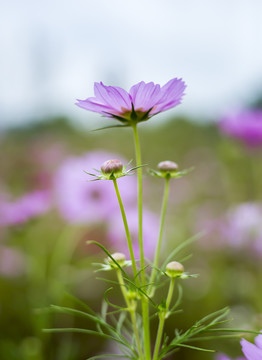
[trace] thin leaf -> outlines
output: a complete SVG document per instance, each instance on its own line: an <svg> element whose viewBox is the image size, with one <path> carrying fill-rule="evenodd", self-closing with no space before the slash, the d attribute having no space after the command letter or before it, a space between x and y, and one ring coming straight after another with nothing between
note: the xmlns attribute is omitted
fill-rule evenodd
<svg viewBox="0 0 262 360"><path fill-rule="evenodd" d="M101 354L103 355L98 355L87 359L87 360L91 360L102 359L107 357L108 358L126 358L133 359L133 357L127 355L123 355L107 354Z"/></svg>
<svg viewBox="0 0 262 360"><path fill-rule="evenodd" d="M110 291L114 288L110 288L106 290L104 294L104 298L108 305L109 305L117 309L121 309L123 311L127 311L130 309L122 307L114 304L109 301L107 297L107 293L109 293L109 291Z"/></svg>
<svg viewBox="0 0 262 360"><path fill-rule="evenodd" d="M197 347L191 345L181 344L177 344L177 346L182 347L188 348L200 351L209 352L215 352L215 350L208 349Z"/></svg>
<svg viewBox="0 0 262 360"><path fill-rule="evenodd" d="M118 323L117 324L116 331L121 334L121 329L126 318L127 313L126 312L122 312L119 317Z"/></svg>
<svg viewBox="0 0 262 360"><path fill-rule="evenodd" d="M80 333L84 333L101 337L115 341L121 344L126 346L124 342L118 339L117 339L110 335L91 330L78 328L54 328L50 329L44 329L41 331L48 333L59 333L63 332L68 333L66 332Z"/></svg>
<svg viewBox="0 0 262 360"><path fill-rule="evenodd" d="M133 288L134 287L142 294L148 299L153 306L153 307L157 308L157 306L155 302L146 294L147 293L140 288L142 287L135 286L137 285L128 278L124 278L125 280L131 284L132 284Z"/></svg>
<svg viewBox="0 0 262 360"><path fill-rule="evenodd" d="M95 316L97 316L97 315L94 310L93 310L85 303L79 299L75 297L71 294L70 293L66 293L66 297L70 299L76 303L77 304L84 308L84 309Z"/></svg>
<svg viewBox="0 0 262 360"><path fill-rule="evenodd" d="M183 263L190 259L190 257L191 259L193 255L191 254L190 254L186 256L181 259L178 260L178 262Z"/></svg>
<svg viewBox="0 0 262 360"><path fill-rule="evenodd" d="M201 337L195 337L192 339L189 340L193 342L197 341L201 341L216 340L218 339L218 336L203 336ZM238 338L241 336L236 334L235 335L231 334L232 335L219 335L219 339L223 338L227 339L228 337L228 339L233 338Z"/></svg>
<svg viewBox="0 0 262 360"><path fill-rule="evenodd" d="M119 282L112 280L104 278L98 277L96 277L97 280L101 280L108 283L112 284L117 285L119 286Z"/></svg>
<svg viewBox="0 0 262 360"><path fill-rule="evenodd" d="M244 329L237 329L223 328L220 328L216 329L208 329L209 332L231 332L248 333L254 334L258 335L256 334L261 334L261 331L248 330Z"/></svg>
<svg viewBox="0 0 262 360"><path fill-rule="evenodd" d="M101 310L101 314L102 318L106 323L106 319L107 313L108 305L104 300L102 303Z"/></svg>
<svg viewBox="0 0 262 360"><path fill-rule="evenodd" d="M149 266L149 264L145 266L138 271L134 278L135 281L136 279L140 274L142 272Z"/></svg>
<svg viewBox="0 0 262 360"><path fill-rule="evenodd" d="M196 324L202 324L216 316L218 316L212 321L216 321L220 320L220 318L225 316L229 313L230 309L227 307L226 307L207 315L201 319L196 322Z"/></svg>
<svg viewBox="0 0 262 360"><path fill-rule="evenodd" d="M202 237L204 234L204 232L201 232L191 237L185 241L183 242L175 248L167 258L163 265L162 269L165 269L166 265L170 262L175 255L185 247Z"/></svg>
<svg viewBox="0 0 262 360"><path fill-rule="evenodd" d="M83 171L83 172L91 176L96 177L98 176L95 174L90 173L84 170Z"/></svg>
<svg viewBox="0 0 262 360"><path fill-rule="evenodd" d="M112 256L108 251L103 245L96 241L91 240L86 242L89 244L93 244L96 245L102 249L107 255L115 264L121 271L125 276L125 277L129 279L128 275L127 274L123 269Z"/></svg>
<svg viewBox="0 0 262 360"><path fill-rule="evenodd" d="M51 305L52 308L62 313L74 315L87 318L94 321L95 323L105 327L107 330L115 335L119 336L119 335L113 327L104 321L104 320L97 316L91 315L82 311L70 308L57 306L55 305ZM101 328L99 328L99 332L103 332Z"/></svg>
<svg viewBox="0 0 262 360"><path fill-rule="evenodd" d="M95 131L105 130L113 128L116 128L129 127L129 125L111 125L107 126L99 128L93 130L91 131L97 132Z"/></svg>

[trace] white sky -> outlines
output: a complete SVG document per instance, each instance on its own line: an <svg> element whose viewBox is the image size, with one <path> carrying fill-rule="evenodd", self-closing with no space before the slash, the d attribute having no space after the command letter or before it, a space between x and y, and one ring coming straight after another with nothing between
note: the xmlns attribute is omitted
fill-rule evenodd
<svg viewBox="0 0 262 360"><path fill-rule="evenodd" d="M47 0L43 1L27 0L2 0L0 15L0 127L24 123L33 118L40 118L47 115L63 114L73 117L79 124L90 118L89 114L73 105L76 98L82 99L93 95L93 81L102 81L108 85L117 85L127 88L141 80L163 84L173 77L182 77L188 85L187 93L181 106L168 112L169 114L182 113L198 117L217 116L228 108L239 106L253 98L258 91L262 91L262 0L83 0Z"/></svg>

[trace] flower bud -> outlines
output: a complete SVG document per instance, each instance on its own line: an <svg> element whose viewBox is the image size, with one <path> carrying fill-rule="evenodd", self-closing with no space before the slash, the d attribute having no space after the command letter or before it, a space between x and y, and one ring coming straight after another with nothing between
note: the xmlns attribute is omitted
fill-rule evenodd
<svg viewBox="0 0 262 360"><path fill-rule="evenodd" d="M134 291L129 290L127 293L127 296L129 300L136 300L138 297L136 292Z"/></svg>
<svg viewBox="0 0 262 360"><path fill-rule="evenodd" d="M113 174L121 172L123 168L123 165L121 161L116 159L112 159L114 160L108 160L103 163L101 167L101 171L105 174Z"/></svg>
<svg viewBox="0 0 262 360"><path fill-rule="evenodd" d="M117 252L111 255L114 260L121 266L123 266L125 264L126 258L124 254L122 253ZM107 260L109 264L110 265L115 268L117 268L117 266L114 262L109 256L107 259Z"/></svg>
<svg viewBox="0 0 262 360"><path fill-rule="evenodd" d="M169 277L176 278L174 277L179 277L183 274L184 270L184 266L180 263L175 261L168 263L166 267L166 273Z"/></svg>
<svg viewBox="0 0 262 360"><path fill-rule="evenodd" d="M178 166L175 162L171 161L163 161L159 163L157 167L158 167L158 170L165 173L166 172L176 172L178 170Z"/></svg>

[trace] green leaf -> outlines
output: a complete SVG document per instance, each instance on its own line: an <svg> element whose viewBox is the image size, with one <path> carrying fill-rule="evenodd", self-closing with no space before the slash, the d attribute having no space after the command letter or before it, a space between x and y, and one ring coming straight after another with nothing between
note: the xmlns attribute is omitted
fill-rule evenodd
<svg viewBox="0 0 262 360"><path fill-rule="evenodd" d="M162 271L164 271L166 267L167 264L172 260L174 259L172 258L184 248L195 241L196 241L201 238L204 234L204 232L201 232L191 237L185 241L184 241L174 249L171 253L167 258L162 267Z"/></svg>
<svg viewBox="0 0 262 360"><path fill-rule="evenodd" d="M250 330L244 329L239 329L223 328L219 328L217 329L210 329L207 331L212 332L230 332L247 333L255 334L258 335L256 334L261 334L261 331Z"/></svg>
<svg viewBox="0 0 262 360"><path fill-rule="evenodd" d="M116 330L119 333L121 333L121 329L126 318L127 314L126 312L124 312L120 313L120 314L117 325Z"/></svg>
<svg viewBox="0 0 262 360"><path fill-rule="evenodd" d="M131 125L111 125L107 126L99 128L93 130L91 130L95 132L96 131L105 130L113 128L121 128L128 127Z"/></svg>
<svg viewBox="0 0 262 360"><path fill-rule="evenodd" d="M96 277L97 280L101 280L108 283L112 284L117 285L119 286L119 282L112 280L104 278L98 277Z"/></svg>
<svg viewBox="0 0 262 360"><path fill-rule="evenodd" d="M240 335L234 334L235 335L232 334L228 335L219 335L219 338L216 334L216 336L209 336L195 337L192 339L189 340L195 342L198 341L204 341L215 340L223 338L225 339L238 338L240 337Z"/></svg>
<svg viewBox="0 0 262 360"><path fill-rule="evenodd" d="M132 359L134 358L132 357L127 355L123 355L107 354L101 354L103 355L99 355L86 359L89 360L93 360L107 358L122 358L127 359L125 358Z"/></svg>
<svg viewBox="0 0 262 360"><path fill-rule="evenodd" d="M129 278L127 274L123 269L111 255L109 252L103 245L96 241L91 240L86 242L88 243L86 244L92 244L96 245L102 249L106 254L115 264L125 276L128 280Z"/></svg>
<svg viewBox="0 0 262 360"><path fill-rule="evenodd" d="M63 332L68 333L66 332L79 333L83 333L91 335L95 335L101 337L115 341L123 345L125 345L126 344L122 341L113 337L113 336L103 333L102 333L92 330L77 328L54 328L50 329L43 329L43 332L50 333L59 333Z"/></svg>
<svg viewBox="0 0 262 360"><path fill-rule="evenodd" d="M123 338L124 337L119 336L119 333L110 325L104 320L97 315L91 315L82 311L66 307L62 307L54 305L50 305L53 309L62 313L84 317L94 321L97 324L103 326L112 334L120 338L121 337L122 342L123 341L127 341ZM102 333L103 333L101 327L98 327L99 332Z"/></svg>
<svg viewBox="0 0 262 360"><path fill-rule="evenodd" d="M70 299L72 301L81 306L81 307L95 316L97 316L97 315L94 310L93 310L85 303L79 299L75 297L71 294L70 293L66 293L66 297Z"/></svg>
<svg viewBox="0 0 262 360"><path fill-rule="evenodd" d="M101 311L101 315L102 319L106 322L106 318L107 314L108 304L104 301L102 301Z"/></svg>
<svg viewBox="0 0 262 360"><path fill-rule="evenodd" d="M177 344L177 346L182 347L188 348L200 351L209 352L215 352L215 350L208 349L197 347L191 345L181 344Z"/></svg>
<svg viewBox="0 0 262 360"><path fill-rule="evenodd" d="M107 295L113 288L110 288L106 290L104 294L104 298L108 305L109 305L117 309L119 309L123 311L128 311L128 308L123 307L116 305L112 303L108 300Z"/></svg>

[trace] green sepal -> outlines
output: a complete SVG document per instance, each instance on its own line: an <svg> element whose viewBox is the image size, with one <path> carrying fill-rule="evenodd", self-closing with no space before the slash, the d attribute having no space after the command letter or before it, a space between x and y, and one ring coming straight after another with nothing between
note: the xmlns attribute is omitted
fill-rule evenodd
<svg viewBox="0 0 262 360"><path fill-rule="evenodd" d="M170 172L169 171L165 172L158 171L151 169L148 170L149 174L156 177L163 178L168 178L166 179L174 178L178 178L182 177L186 175L195 169L193 168L195 167L191 167L191 168L180 171L176 171Z"/></svg>
<svg viewBox="0 0 262 360"><path fill-rule="evenodd" d="M91 173L84 170L83 171L88 175L89 175L96 178L94 179L88 180L88 181L107 180L115 180L122 177L127 176L133 175L133 171L137 170L137 169L148 165L146 164L145 164L138 166L133 167L127 170L126 171L127 166L131 163L131 161L126 165L124 165L122 171L120 172L114 173L114 172L107 174L105 174L101 171L97 169L93 168L97 173L98 174Z"/></svg>

